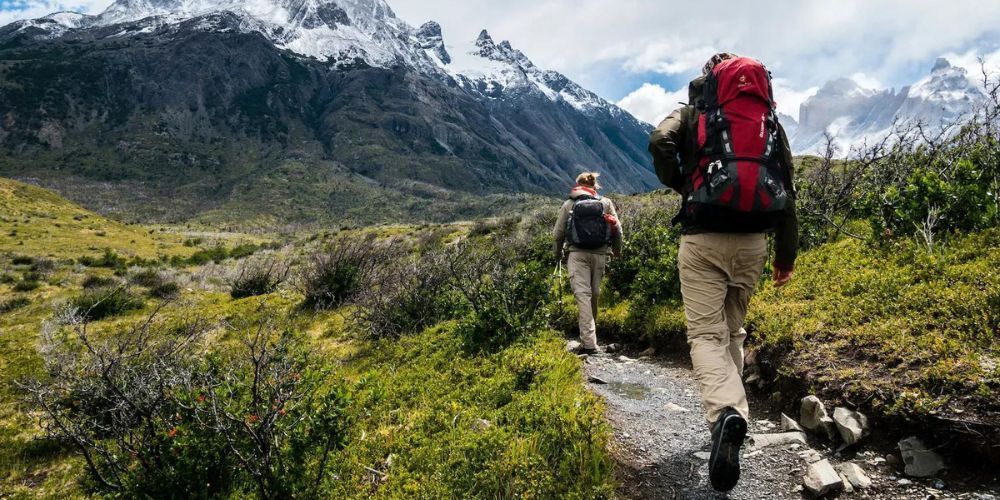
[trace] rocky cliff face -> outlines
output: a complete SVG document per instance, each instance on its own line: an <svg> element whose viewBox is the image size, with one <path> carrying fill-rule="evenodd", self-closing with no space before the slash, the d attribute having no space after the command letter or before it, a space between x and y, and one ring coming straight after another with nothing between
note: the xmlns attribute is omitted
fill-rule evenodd
<svg viewBox="0 0 1000 500"><path fill-rule="evenodd" d="M365 214L391 204L384 219L432 214L435 220L467 216L460 200L522 193L559 194L581 169L600 169L607 188L637 192L657 185L644 152L649 126L555 72L542 70L507 42L496 43L485 31L471 46L449 50L437 23L410 28L382 0L120 0L99 16L61 13L0 28L0 120L0 175L36 179L91 207L153 219L177 220L240 206L238 217L333 221L350 214ZM278 210L292 199L311 210ZM420 209L428 204L447 208Z"/></svg>

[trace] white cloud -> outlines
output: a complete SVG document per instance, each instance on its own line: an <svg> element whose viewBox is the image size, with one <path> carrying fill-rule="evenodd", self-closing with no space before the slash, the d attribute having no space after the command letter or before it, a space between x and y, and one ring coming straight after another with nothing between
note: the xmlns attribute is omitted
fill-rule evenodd
<svg viewBox="0 0 1000 500"><path fill-rule="evenodd" d="M862 72L857 72L849 76L853 81L865 89L874 89L878 90L884 88L883 84L877 79Z"/></svg>
<svg viewBox="0 0 1000 500"><path fill-rule="evenodd" d="M656 125L670 113L688 101L688 94L687 89L683 88L673 92L669 92L660 85L646 83L619 101L618 106L628 111L634 116L643 121Z"/></svg>
<svg viewBox="0 0 1000 500"><path fill-rule="evenodd" d="M798 121L800 108L801 104L818 91L819 87L812 87L802 91L795 89L791 82L786 79L780 78L775 78L773 82L773 90L778 111L791 117Z"/></svg>

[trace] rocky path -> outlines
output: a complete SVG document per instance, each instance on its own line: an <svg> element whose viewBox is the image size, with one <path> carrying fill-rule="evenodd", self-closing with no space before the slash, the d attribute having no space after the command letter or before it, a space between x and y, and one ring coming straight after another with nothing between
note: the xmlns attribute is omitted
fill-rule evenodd
<svg viewBox="0 0 1000 500"><path fill-rule="evenodd" d="M970 489L935 479L918 480L904 477L888 464L883 453L868 448L846 457L840 457L812 437L806 445L795 443L754 449L750 443L744 448L742 478L738 487L727 495L716 494L709 485L707 464L710 434L704 419L693 375L686 360L631 358L616 354L602 354L585 358L585 370L590 388L606 401L608 418L614 429L613 453L619 464L620 495L625 498L662 499L799 499L807 496L801 485L810 463L826 458L835 466L847 462L859 464L872 481L871 487L839 494L841 498L911 499L964 498L982 500L1000 500L1000 493L981 486ZM755 418L750 424L750 434L779 433L777 415L770 415L755 407Z"/></svg>

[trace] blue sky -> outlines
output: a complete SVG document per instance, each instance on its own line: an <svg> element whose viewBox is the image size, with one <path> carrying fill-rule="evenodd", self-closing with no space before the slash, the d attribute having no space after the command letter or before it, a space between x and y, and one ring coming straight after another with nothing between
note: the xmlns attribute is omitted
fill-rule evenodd
<svg viewBox="0 0 1000 500"><path fill-rule="evenodd" d="M848 76L868 87L901 87L924 77L938 56L947 56L954 62L974 70L979 55L1000 67L1000 1L952 0L945 2L926 0L772 0L765 3L728 0L677 1L673 0L415 0L387 0L400 17L415 26L434 19L443 25L446 45L465 45L485 27L496 40L507 40L527 54L539 67L557 70L608 99L615 101L642 119L653 122L670 111L683 96L687 81L696 75L707 56L719 51L729 51L760 58L774 72L780 110L797 117L798 105L827 80ZM64 9L97 14L112 0L0 0L0 24Z"/></svg>

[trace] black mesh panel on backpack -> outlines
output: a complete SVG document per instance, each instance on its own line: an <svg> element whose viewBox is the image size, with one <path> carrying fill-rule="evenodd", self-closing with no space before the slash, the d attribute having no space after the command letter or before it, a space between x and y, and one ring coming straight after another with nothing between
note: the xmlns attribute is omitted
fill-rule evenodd
<svg viewBox="0 0 1000 500"><path fill-rule="evenodd" d="M593 198L582 198L575 201L567 224L567 233L570 244L575 247L582 249L596 249L609 244L611 240L611 230L605 218L605 205L601 200Z"/></svg>

